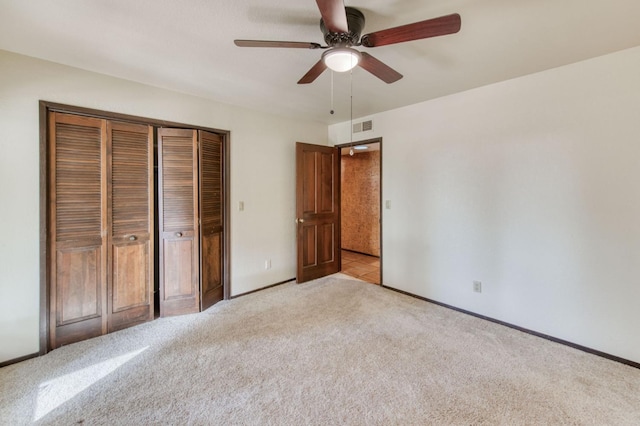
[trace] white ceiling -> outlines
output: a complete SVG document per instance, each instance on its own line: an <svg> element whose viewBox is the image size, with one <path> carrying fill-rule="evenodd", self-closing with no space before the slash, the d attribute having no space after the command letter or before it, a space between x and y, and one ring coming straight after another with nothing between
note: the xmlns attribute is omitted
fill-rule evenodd
<svg viewBox="0 0 640 426"><path fill-rule="evenodd" d="M233 43L233 39L258 39L315 42L324 44L318 24L320 15L314 0L98 0L0 0L0 48L76 67L195 95L221 102L279 114L331 123L348 120L350 116L349 74L334 74L335 114L331 116L331 73L327 70L312 85L295 84L320 57L320 50L238 48ZM353 117L359 117L571 63L640 45L640 0L347 0L346 5L360 9L367 18L363 34L387 28L457 12L462 16L462 30L456 34L365 50L405 76L399 82L388 85L360 68L353 72Z"/></svg>

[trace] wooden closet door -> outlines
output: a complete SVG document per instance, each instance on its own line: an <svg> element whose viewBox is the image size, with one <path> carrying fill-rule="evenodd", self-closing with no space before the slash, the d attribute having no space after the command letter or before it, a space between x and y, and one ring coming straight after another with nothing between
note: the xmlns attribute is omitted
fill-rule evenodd
<svg viewBox="0 0 640 426"><path fill-rule="evenodd" d="M159 206L160 260L160 316L175 315L198 312L200 307L199 288L198 175L197 134L196 130L170 129L158 129Z"/></svg>
<svg viewBox="0 0 640 426"><path fill-rule="evenodd" d="M106 231L107 227L106 170L106 124L104 120L52 112L49 116L49 221L50 264L49 268L50 292L50 344L52 348L104 334L107 328L107 256Z"/></svg>
<svg viewBox="0 0 640 426"><path fill-rule="evenodd" d="M145 321L154 320L153 279L153 192L153 131L151 126L117 122L108 122L109 145L108 168L110 172L108 189L108 202L110 213L109 263L111 268L108 289L108 332L114 331Z"/></svg>
<svg viewBox="0 0 640 426"><path fill-rule="evenodd" d="M201 310L204 310L223 299L222 261L223 233L223 197L222 152L222 139L219 135L199 130L200 152L200 205L201 257L200 261L201 267Z"/></svg>

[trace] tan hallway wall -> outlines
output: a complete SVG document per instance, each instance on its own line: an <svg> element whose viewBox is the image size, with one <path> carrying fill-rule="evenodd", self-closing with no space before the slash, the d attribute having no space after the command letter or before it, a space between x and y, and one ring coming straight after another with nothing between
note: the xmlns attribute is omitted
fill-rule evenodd
<svg viewBox="0 0 640 426"><path fill-rule="evenodd" d="M342 223L341 227L342 239L342 248L376 256L380 256L380 168L380 151L370 151L372 152L357 153L352 156L342 156L341 167L341 193Z"/></svg>

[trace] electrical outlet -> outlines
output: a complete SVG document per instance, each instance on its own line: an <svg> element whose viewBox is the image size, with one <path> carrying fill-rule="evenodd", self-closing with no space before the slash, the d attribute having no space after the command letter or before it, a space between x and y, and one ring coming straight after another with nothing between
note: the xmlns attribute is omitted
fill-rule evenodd
<svg viewBox="0 0 640 426"><path fill-rule="evenodd" d="M482 283L479 281L473 281L473 290L474 292L481 293L482 291Z"/></svg>
<svg viewBox="0 0 640 426"><path fill-rule="evenodd" d="M238 204L238 210L240 211L244 211L244 203L243 201L239 201Z"/></svg>
<svg viewBox="0 0 640 426"><path fill-rule="evenodd" d="M267 270L271 269L271 260L269 259L270 260L265 260L265 270Z"/></svg>

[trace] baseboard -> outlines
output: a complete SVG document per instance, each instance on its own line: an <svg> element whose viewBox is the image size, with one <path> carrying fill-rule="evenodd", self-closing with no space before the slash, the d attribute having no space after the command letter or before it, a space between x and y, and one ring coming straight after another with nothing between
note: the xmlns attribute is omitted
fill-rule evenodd
<svg viewBox="0 0 640 426"><path fill-rule="evenodd" d="M481 319L485 320L523 332L541 338L557 343L568 346L581 351L617 362L639 369L640 369L640 363L629 360L597 350L554 337L499 320L469 311L450 305L420 296L388 286L382 285L384 288L412 297L450 309L462 313Z"/></svg>
<svg viewBox="0 0 640 426"><path fill-rule="evenodd" d="M37 357L41 354L37 353L33 353L33 354L26 355L21 357L1 362L0 363L0 368L1 368L17 363L33 358Z"/></svg>
<svg viewBox="0 0 640 426"><path fill-rule="evenodd" d="M291 278L274 284L268 285L264 287L254 290L236 295L230 297L230 299L233 299L244 296L261 291L274 287L296 280L296 278Z"/></svg>
<svg viewBox="0 0 640 426"><path fill-rule="evenodd" d="M380 256L376 256L372 254L348 249L341 248L342 251L345 251L357 254L365 255L366 256L380 258Z"/></svg>

